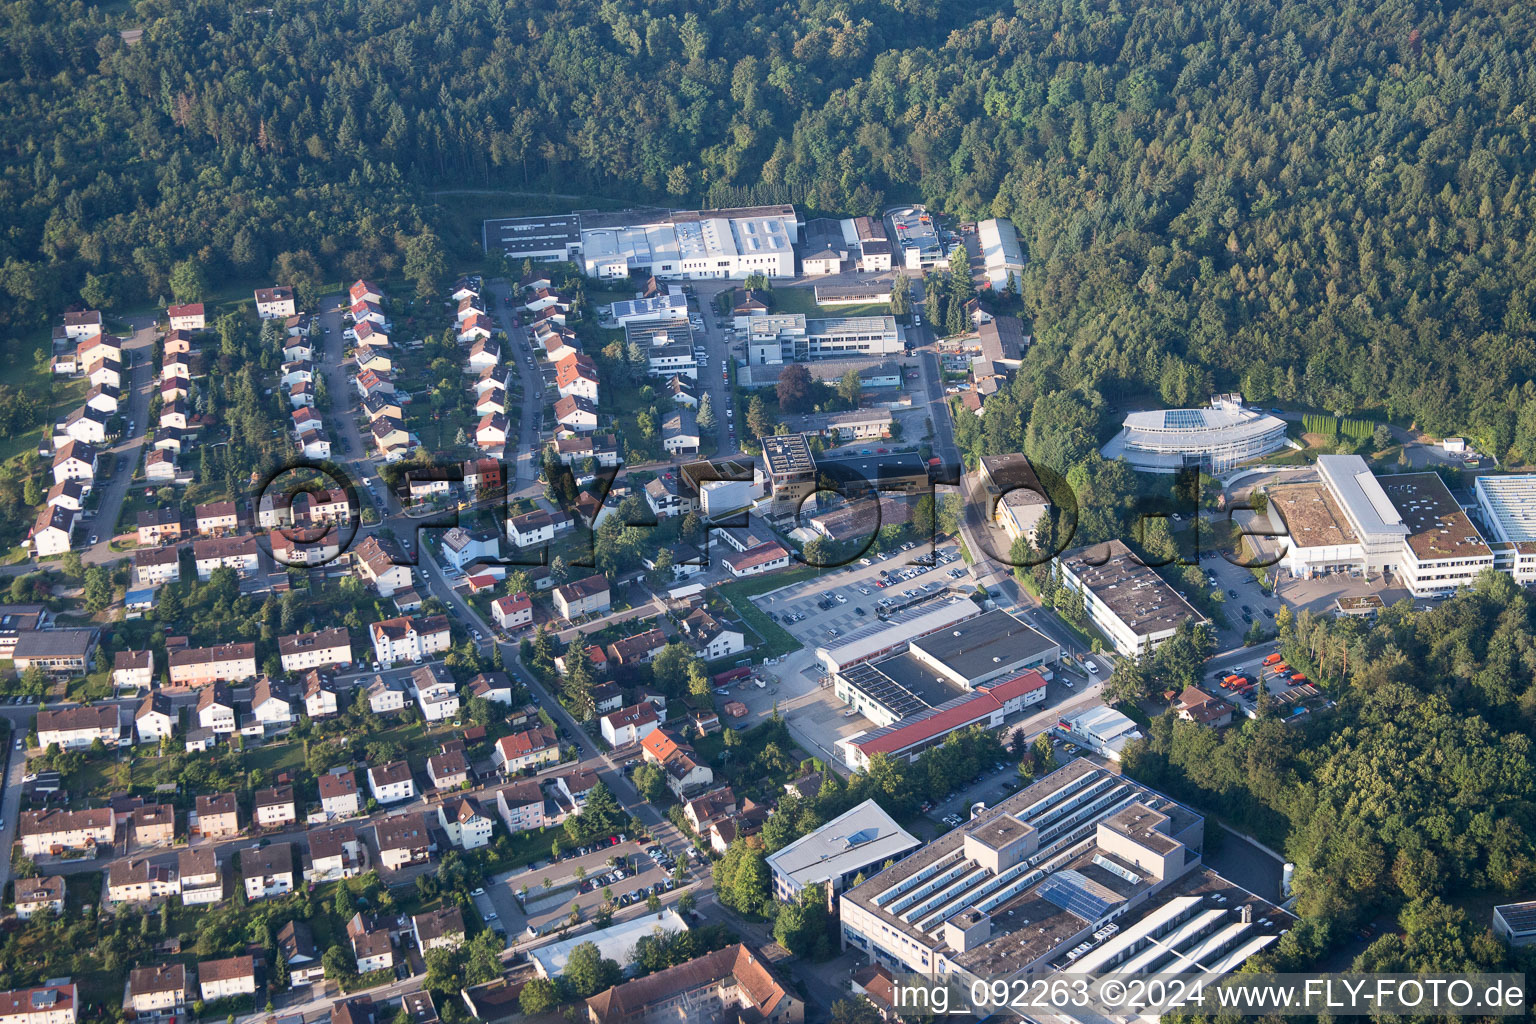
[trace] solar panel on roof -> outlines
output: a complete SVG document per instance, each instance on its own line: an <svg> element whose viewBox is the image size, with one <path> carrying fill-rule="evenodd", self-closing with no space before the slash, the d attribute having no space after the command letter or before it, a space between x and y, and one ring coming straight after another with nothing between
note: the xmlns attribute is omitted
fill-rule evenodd
<svg viewBox="0 0 1536 1024"><path fill-rule="evenodd" d="M1040 896L1057 906L1090 922L1101 920L1112 908L1125 901L1111 890L1089 879L1073 869L1063 869L1055 873L1041 883L1037 890Z"/></svg>
<svg viewBox="0 0 1536 1024"><path fill-rule="evenodd" d="M1203 411L1189 409L1165 410L1164 419L1164 427L1174 429L1195 429L1203 426L1205 422Z"/></svg>

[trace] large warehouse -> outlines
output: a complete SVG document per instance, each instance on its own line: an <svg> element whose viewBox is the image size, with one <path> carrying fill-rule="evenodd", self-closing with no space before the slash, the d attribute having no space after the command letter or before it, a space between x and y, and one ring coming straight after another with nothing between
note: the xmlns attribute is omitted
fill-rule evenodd
<svg viewBox="0 0 1536 1024"><path fill-rule="evenodd" d="M1364 459L1354 455L1323 455L1316 464L1322 482L1275 485L1265 491L1276 513L1276 527L1285 530L1282 567L1298 579L1342 571L1373 577L1391 573L1415 598L1442 597L1470 584L1483 569L1496 566L1495 552L1435 472L1375 476ZM1478 491L1488 497L1483 516L1492 523L1517 491L1500 492L1496 484ZM1510 541L1505 564L1514 566L1518 549ZM1515 528L1515 520L1508 520L1503 529Z"/></svg>
<svg viewBox="0 0 1536 1024"><path fill-rule="evenodd" d="M839 900L843 941L894 972L957 979L963 988L978 979L1018 978L1085 971L1188 974L1231 971L1276 940L1291 920L1289 915L1202 866L1204 823L1202 816L1168 797L1079 757L847 892Z"/></svg>
<svg viewBox="0 0 1536 1024"><path fill-rule="evenodd" d="M1190 467L1214 474L1221 474L1244 462L1273 452L1285 446L1285 422L1277 417L1243 408L1241 394L1215 395L1208 409L1180 409L1133 412L1125 417L1121 431L1101 450L1105 459L1124 459L1134 470L1171 474Z"/></svg>

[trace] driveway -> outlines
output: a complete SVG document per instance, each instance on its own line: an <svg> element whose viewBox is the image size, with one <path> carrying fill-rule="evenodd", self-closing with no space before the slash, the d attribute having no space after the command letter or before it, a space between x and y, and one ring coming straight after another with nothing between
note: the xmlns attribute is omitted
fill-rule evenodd
<svg viewBox="0 0 1536 1024"><path fill-rule="evenodd" d="M104 484L96 516L76 529L88 537L94 535L100 538L96 544L86 544L79 548L84 562L88 564L111 563L128 556L124 553L111 550L110 545L145 439L153 433L148 420L148 406L153 389L153 350L157 335L154 318L144 317L129 321L135 332L123 345L124 357L133 361L125 368L128 377L127 408L122 414L125 420L134 424L134 432L125 434L116 444L102 449L101 462L109 465L122 458L125 465Z"/></svg>

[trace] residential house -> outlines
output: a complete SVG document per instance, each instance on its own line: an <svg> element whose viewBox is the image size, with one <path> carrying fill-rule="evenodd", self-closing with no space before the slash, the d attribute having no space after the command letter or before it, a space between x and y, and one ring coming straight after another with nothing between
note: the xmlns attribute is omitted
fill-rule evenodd
<svg viewBox="0 0 1536 1024"><path fill-rule="evenodd" d="M494 750L494 759L500 771L509 775L527 769L558 762L560 758L559 746L554 729L541 725L504 736L497 740Z"/></svg>
<svg viewBox="0 0 1536 1024"><path fill-rule="evenodd" d="M180 556L177 548L168 548L141 550L135 552L133 562L133 579L137 587L156 587L165 583L178 581L180 577Z"/></svg>
<svg viewBox="0 0 1536 1024"><path fill-rule="evenodd" d="M388 926L359 912L347 923L347 933L353 952L357 972L361 975L392 969L395 963L394 947ZM348 1021L354 1024L376 1024L371 1013L360 1015L353 1010L354 1004L367 1003L371 1011L371 1005L364 996L334 1007L332 1013L332 1024L337 1024L339 1012L345 1009Z"/></svg>
<svg viewBox="0 0 1536 1024"><path fill-rule="evenodd" d="M556 385L559 398L582 398L595 405L599 400L599 373L595 362L589 357L579 352L572 351L556 362Z"/></svg>
<svg viewBox="0 0 1536 1024"><path fill-rule="evenodd" d="M92 445L72 440L56 448L52 466L55 484L68 480L78 480L88 490L89 486L94 480L98 463L97 451Z"/></svg>
<svg viewBox="0 0 1536 1024"><path fill-rule="evenodd" d="M137 541L140 546L147 546L179 541L184 536L184 526L180 511L175 508L155 508L139 511L136 517L137 533Z"/></svg>
<svg viewBox="0 0 1536 1024"><path fill-rule="evenodd" d="M497 810L509 832L514 833L534 829L542 829L547 823L544 811L544 795L538 782L533 779L517 779L496 791Z"/></svg>
<svg viewBox="0 0 1536 1024"><path fill-rule="evenodd" d="M736 815L737 807L733 791L728 785L705 793L683 804L683 814L689 825L697 835L703 835L707 830L709 825L716 820Z"/></svg>
<svg viewBox="0 0 1536 1024"><path fill-rule="evenodd" d="M124 1006L140 1021L180 1017L186 1013L191 1001L189 985L185 965L177 963L147 966L133 969L129 974Z"/></svg>
<svg viewBox="0 0 1536 1024"><path fill-rule="evenodd" d="M732 1020L760 1022L764 1024L804 1024L806 1003L776 975L765 958L739 943L657 972L604 990L586 1000L586 1017L590 1024L666 1024L678 1021Z"/></svg>
<svg viewBox="0 0 1536 1024"><path fill-rule="evenodd" d="M197 505L195 509L196 532L204 536L220 536L235 532L240 526L237 505L231 501L222 501Z"/></svg>
<svg viewBox="0 0 1536 1024"><path fill-rule="evenodd" d="M475 849L489 845L493 830L493 820L483 812L478 801L469 796L454 797L445 800L438 807L439 820L452 845L465 849Z"/></svg>
<svg viewBox="0 0 1536 1024"><path fill-rule="evenodd" d="M247 954L218 960L203 961L198 964L198 977L202 1002L206 1005L221 1000L253 995L256 990L255 963L252 955Z"/></svg>
<svg viewBox="0 0 1536 1024"><path fill-rule="evenodd" d="M381 596L390 597L397 591L409 588L412 582L411 571L402 551L393 539L369 535L352 552L353 565L360 577L366 582L372 584Z"/></svg>
<svg viewBox="0 0 1536 1024"><path fill-rule="evenodd" d="M337 665L347 666L352 660L349 632L344 626L279 637L278 644L282 667L285 672L294 672Z"/></svg>
<svg viewBox="0 0 1536 1024"><path fill-rule="evenodd" d="M664 449L671 454L697 454L701 440L694 413L691 409L684 407L677 407L665 413L662 420L661 427Z"/></svg>
<svg viewBox="0 0 1536 1024"><path fill-rule="evenodd" d="M220 682L239 682L255 677L257 672L255 643L243 642L204 648L186 648L172 652L168 657L170 682L175 686L201 687Z"/></svg>
<svg viewBox="0 0 1536 1024"><path fill-rule="evenodd" d="M239 810L235 795L231 793L200 795L195 798L196 827L191 831L207 839L227 839L240 835Z"/></svg>
<svg viewBox="0 0 1536 1024"><path fill-rule="evenodd" d="M498 557L500 550L498 537L492 529L467 529L463 527L453 527L442 535L442 549L445 560L456 569L462 570L468 565L480 559Z"/></svg>
<svg viewBox="0 0 1536 1024"><path fill-rule="evenodd" d="M269 288L255 290L255 299L257 314L261 319L286 318L297 314L293 289L280 285Z"/></svg>
<svg viewBox="0 0 1536 1024"><path fill-rule="evenodd" d="M408 762L402 760L368 768L367 777L370 792L374 800L380 804L393 803L417 797L417 790Z"/></svg>
<svg viewBox="0 0 1536 1024"><path fill-rule="evenodd" d="M407 702L406 688L400 681L377 676L365 687L371 713L382 714L403 710Z"/></svg>
<svg viewBox="0 0 1536 1024"><path fill-rule="evenodd" d="M26 857L56 856L67 852L92 850L103 846L112 847L116 828L115 818L111 809L69 810L49 808L41 810L21 811L18 817L18 835L22 852Z"/></svg>
<svg viewBox="0 0 1536 1024"><path fill-rule="evenodd" d="M17 878L14 884L14 902L16 915L19 920L29 920L35 916L58 916L63 913L65 897L65 879L60 876Z"/></svg>
<svg viewBox="0 0 1536 1024"><path fill-rule="evenodd" d="M1187 686L1179 696L1174 705L1177 717L1183 720L1215 728L1221 728L1231 724L1233 718L1234 706L1226 700L1215 696L1197 687Z"/></svg>
<svg viewBox="0 0 1536 1024"><path fill-rule="evenodd" d="M660 765L666 773L666 781L669 788L679 800L684 800L712 786L714 781L713 773L709 766L698 758L691 746L666 728L659 728L652 731L641 740L642 756L648 762Z"/></svg>
<svg viewBox="0 0 1536 1024"><path fill-rule="evenodd" d="M725 626L707 611L701 608L689 614L681 623L682 630L690 647L705 661L713 661L743 652L746 648L744 634L739 630Z"/></svg>
<svg viewBox="0 0 1536 1024"><path fill-rule="evenodd" d="M456 687L450 675L438 664L428 664L412 672L413 687L425 721L430 722L445 721L457 715L460 705Z"/></svg>
<svg viewBox="0 0 1536 1024"><path fill-rule="evenodd" d="M293 858L292 844L280 841L264 847L246 848L240 851L239 857L245 895L249 901L282 895L293 890L294 883Z"/></svg>
<svg viewBox="0 0 1536 1024"><path fill-rule="evenodd" d="M173 807L167 804L143 804L133 809L130 816L131 838L134 845L138 847L160 846L169 845L175 841L175 812Z"/></svg>
<svg viewBox="0 0 1536 1024"><path fill-rule="evenodd" d="M608 664L616 669L647 663L664 649L668 642L666 635L659 630L654 628L611 643L606 650Z"/></svg>
<svg viewBox="0 0 1536 1024"><path fill-rule="evenodd" d="M504 630L511 630L531 625L533 621L532 603L526 592L499 598L492 602L491 609L497 624Z"/></svg>
<svg viewBox="0 0 1536 1024"><path fill-rule="evenodd" d="M108 870L107 899L110 904L145 903L179 894L180 890L179 877L173 868L155 865L147 858L121 858L112 862Z"/></svg>
<svg viewBox="0 0 1536 1024"><path fill-rule="evenodd" d="M312 932L307 922L295 919L285 924L275 937L278 952L287 967L290 987L310 984L324 978L325 971L321 961L321 954L315 943Z"/></svg>
<svg viewBox="0 0 1536 1024"><path fill-rule="evenodd" d="M257 825L264 828L274 828L290 826L298 822L298 809L294 787L289 784L254 791L254 818Z"/></svg>
<svg viewBox="0 0 1536 1024"><path fill-rule="evenodd" d="M183 905L199 905L223 901L224 895L224 884L215 849L207 845L194 849L184 849L178 852L178 871Z"/></svg>
<svg viewBox="0 0 1536 1024"><path fill-rule="evenodd" d="M574 622L577 618L607 612L610 607L610 594L608 582L603 575L595 575L567 583L555 588L553 600L555 609L565 619Z"/></svg>
<svg viewBox="0 0 1536 1024"><path fill-rule="evenodd" d="M648 702L642 702L602 716L599 721L601 734L604 740L614 749L621 749L637 743L660 726L660 718L655 707Z"/></svg>
<svg viewBox="0 0 1536 1024"><path fill-rule="evenodd" d="M480 448L490 450L503 448L506 442L508 423L507 419L501 412L490 412L482 417L476 426L475 442Z"/></svg>
<svg viewBox="0 0 1536 1024"><path fill-rule="evenodd" d="M309 852L306 880L314 884L359 876L366 868L365 849L353 826L344 825L310 831L307 836Z"/></svg>
<svg viewBox="0 0 1536 1024"><path fill-rule="evenodd" d="M39 749L46 750L55 746L61 750L87 749L98 741L110 748L117 746L122 730L121 713L117 705L83 705L53 710L42 710L37 713L35 725Z"/></svg>
<svg viewBox="0 0 1536 1024"><path fill-rule="evenodd" d="M445 948L455 948L465 940L466 933L461 911L457 905L451 904L442 908L413 915L412 920L412 931L418 948L424 954L432 949Z"/></svg>
<svg viewBox="0 0 1536 1024"><path fill-rule="evenodd" d="M239 576L252 573L259 567L260 551L255 535L244 535L198 540L193 542L193 552L198 578L204 581L208 580L216 568L233 568Z"/></svg>
<svg viewBox="0 0 1536 1024"><path fill-rule="evenodd" d="M466 691L471 698L477 698L509 706L512 704L513 690L511 681L505 672L492 671L478 674L469 680L466 686Z"/></svg>
<svg viewBox="0 0 1536 1024"><path fill-rule="evenodd" d="M340 713L341 695L336 685L330 677L321 675L318 670L310 670L303 678L303 696L306 715L313 719L327 718Z"/></svg>
<svg viewBox="0 0 1536 1024"><path fill-rule="evenodd" d="M559 399L554 406L555 419L562 427L575 433L589 433L597 430L597 406L589 400L575 395L571 395Z"/></svg>
<svg viewBox="0 0 1536 1024"><path fill-rule="evenodd" d="M74 480L67 480L53 484L46 497L46 504L62 506L76 512L82 511L85 492L81 484Z"/></svg>
<svg viewBox="0 0 1536 1024"><path fill-rule="evenodd" d="M530 512L507 518L507 530L509 539L521 548L552 541L557 533L563 532L571 527L570 516L562 510L548 512L541 509L536 509Z"/></svg>
<svg viewBox="0 0 1536 1024"><path fill-rule="evenodd" d="M134 713L134 725L138 743L142 744L157 743L172 736L180 714L173 706L168 695L157 692L146 696Z"/></svg>
<svg viewBox="0 0 1536 1024"><path fill-rule="evenodd" d="M72 533L78 516L77 511L58 505L46 505L38 513L31 535L33 551L36 558L49 558L63 554L71 550Z"/></svg>
<svg viewBox="0 0 1536 1024"><path fill-rule="evenodd" d="M250 705L253 718L264 726L272 728L285 728L291 725L297 717L293 701L286 687L280 682L275 682L263 674L257 681L253 689Z"/></svg>
<svg viewBox="0 0 1536 1024"><path fill-rule="evenodd" d="M382 665L389 666L401 661L421 662L429 654L447 652L451 634L446 616L437 615L424 617L403 616L371 624L370 631L376 659Z"/></svg>
<svg viewBox="0 0 1536 1024"><path fill-rule="evenodd" d="M343 818L353 816L361 812L362 806L355 773L350 770L333 770L318 777L317 783L323 811L328 818Z"/></svg>
<svg viewBox="0 0 1536 1024"><path fill-rule="evenodd" d="M178 474L174 453L161 449L157 449L148 452L145 457L144 474L147 482L162 485L176 482Z"/></svg>
<svg viewBox="0 0 1536 1024"><path fill-rule="evenodd" d="M435 788L439 790L457 789L470 780L470 764L463 741L453 741L441 745L439 753L427 758L427 773Z"/></svg>
<svg viewBox="0 0 1536 1024"><path fill-rule="evenodd" d="M434 848L431 837L431 829L425 817L417 812L384 818L376 824L375 829L381 864L384 869L394 871L413 864L429 862Z"/></svg>

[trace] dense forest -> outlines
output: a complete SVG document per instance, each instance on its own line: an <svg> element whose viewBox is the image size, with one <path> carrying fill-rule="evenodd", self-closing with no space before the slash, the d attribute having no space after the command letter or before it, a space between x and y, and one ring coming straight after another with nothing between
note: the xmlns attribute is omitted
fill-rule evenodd
<svg viewBox="0 0 1536 1024"><path fill-rule="evenodd" d="M793 199L814 212L869 213L891 198L923 198L948 216L1011 215L1032 259L1020 287L1036 323L1038 372L1091 407L1149 389L1199 395L1206 387L1241 385L1252 399L1289 398L1340 413L1377 412L1436 431L1467 430L1495 451L1536 459L1536 355L1532 352L1533 254L1533 12L1503 3L1121 2L970 4L955 0L732 0L706 8L676 0L506 0L477 4L374 0L260 6L145 0L128 8L5 3L0 44L0 292L0 327L13 345L66 304L129 305L160 300L181 280L332 279L401 269L412 239L434 232L469 257L477 220L435 205L438 191L485 189L548 194L687 204ZM498 212L517 200L486 197Z"/></svg>
<svg viewBox="0 0 1536 1024"><path fill-rule="evenodd" d="M1280 613L1281 650L1289 660L1337 694L1338 708L1300 724L1280 722L1275 712L1220 734L1166 715L1154 720L1147 740L1128 750L1127 771L1188 798L1284 849L1296 865L1295 885L1302 922L1280 945L1281 954L1296 963L1314 956L1378 913L1397 914L1411 942L1414 920L1445 928L1453 917L1469 936L1483 931L1487 901L1473 900L1478 914L1468 925L1456 903L1479 891L1513 898L1527 893L1536 875L1536 753L1530 737L1536 717L1536 601L1506 576L1489 571L1470 589L1427 612L1415 612L1408 601L1388 609L1375 621ZM1439 964L1484 963L1504 954L1496 942L1482 954L1441 950ZM1392 964L1401 939L1391 934L1372 955Z"/></svg>

